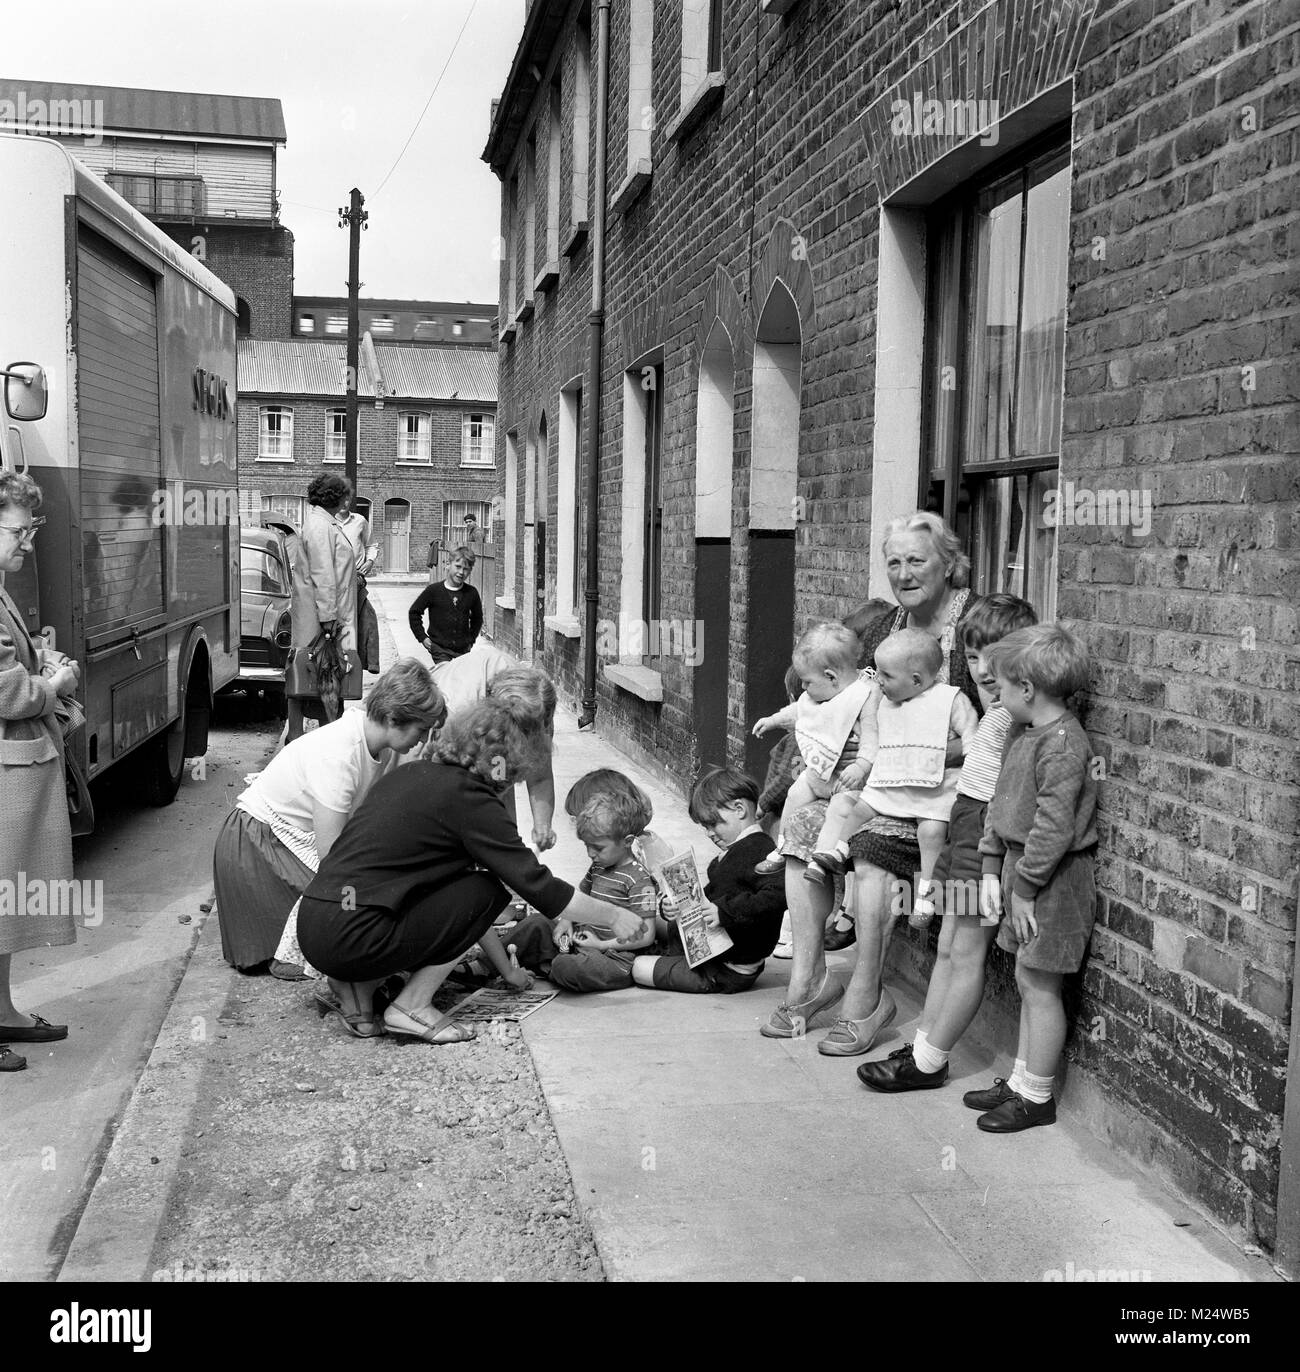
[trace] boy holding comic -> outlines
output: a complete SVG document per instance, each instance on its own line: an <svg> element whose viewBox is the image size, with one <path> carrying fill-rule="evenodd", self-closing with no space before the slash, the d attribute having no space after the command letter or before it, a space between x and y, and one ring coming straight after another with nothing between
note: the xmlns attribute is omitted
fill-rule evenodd
<svg viewBox="0 0 1300 1372"><path fill-rule="evenodd" d="M755 865L775 848L772 840L757 823L758 785L754 779L733 769L717 768L703 775L692 790L689 814L723 852L709 864L703 897L713 906L707 922L724 930L732 940L731 948L692 969L682 951L681 938L675 922L670 925L668 956L637 956L632 965L632 976L638 986L691 993L736 993L750 989L758 979L778 939L785 906L784 875L756 873Z"/></svg>

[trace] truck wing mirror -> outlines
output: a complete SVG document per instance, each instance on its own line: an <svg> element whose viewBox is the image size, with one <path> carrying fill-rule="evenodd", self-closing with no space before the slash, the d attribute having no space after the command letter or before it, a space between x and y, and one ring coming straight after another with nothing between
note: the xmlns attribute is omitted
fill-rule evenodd
<svg viewBox="0 0 1300 1372"><path fill-rule="evenodd" d="M16 420L35 421L43 419L46 415L48 403L47 379L43 368L36 363L16 362L1 371L5 379L5 408L9 417Z"/></svg>

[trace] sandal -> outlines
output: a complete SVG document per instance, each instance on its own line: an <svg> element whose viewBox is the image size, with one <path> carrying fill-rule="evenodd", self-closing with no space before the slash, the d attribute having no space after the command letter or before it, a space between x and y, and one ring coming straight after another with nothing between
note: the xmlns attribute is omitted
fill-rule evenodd
<svg viewBox="0 0 1300 1372"><path fill-rule="evenodd" d="M383 1026L376 1021L372 1013L368 1015L360 1012L348 1013L339 999L330 990L318 989L313 994L319 1016L323 1018L328 1014L336 1014L347 1033L354 1037L363 1038L381 1037L384 1031Z"/></svg>
<svg viewBox="0 0 1300 1372"><path fill-rule="evenodd" d="M0 1072L15 1072L23 1070L28 1066L26 1058L14 1053L7 1047L0 1046Z"/></svg>
<svg viewBox="0 0 1300 1372"><path fill-rule="evenodd" d="M385 1009L383 1023L389 1034L400 1039L412 1039L435 1045L470 1041L476 1038L476 1031L446 1015L437 1020L429 1019L420 1011L405 1010L394 1004ZM423 1026L419 1029L413 1029L394 1022L393 1015L412 1024Z"/></svg>

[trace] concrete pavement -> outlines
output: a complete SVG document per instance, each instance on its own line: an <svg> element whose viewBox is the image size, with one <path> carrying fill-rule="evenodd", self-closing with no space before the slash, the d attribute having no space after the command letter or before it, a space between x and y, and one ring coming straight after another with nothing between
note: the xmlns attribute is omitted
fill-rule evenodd
<svg viewBox="0 0 1300 1372"><path fill-rule="evenodd" d="M972 1035L954 1053L950 1082L941 1090L886 1097L860 1087L854 1069L862 1059L827 1059L816 1052L817 1033L801 1041L765 1040L757 1030L782 997L790 964L771 960L754 991L738 996L685 996L640 989L586 998L565 995L524 1021L524 1034L609 1277L616 1280L785 1280L1042 1281L1047 1273L1114 1272L1139 1281L1251 1281L1276 1279L1265 1260L1244 1255L1191 1206L1150 1179L1064 1113L1057 1125L1007 1137L981 1134L960 1096L1011 1067ZM654 804L653 829L675 847L693 846L702 869L715 850L686 814L686 805L562 709L557 719L555 761L558 806L574 779L597 766L618 767L638 782ZM587 868L587 857L560 808L552 869L575 882ZM398 651L416 651L405 623L408 588L382 587L378 596ZM900 1015L872 1058L910 1041L921 1006L904 987L893 983ZM831 958L847 978L852 949Z"/></svg>

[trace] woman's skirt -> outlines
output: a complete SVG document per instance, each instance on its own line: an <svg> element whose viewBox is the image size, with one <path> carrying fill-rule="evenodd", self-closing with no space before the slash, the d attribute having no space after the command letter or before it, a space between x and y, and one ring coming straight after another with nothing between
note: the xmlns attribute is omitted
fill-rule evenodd
<svg viewBox="0 0 1300 1372"><path fill-rule="evenodd" d="M511 900L509 892L493 875L483 871L469 871L398 910L369 906L346 910L339 902L304 896L299 907L298 938L303 954L325 975L339 981L367 981L385 978L395 973L454 962L477 941Z"/></svg>
<svg viewBox="0 0 1300 1372"><path fill-rule="evenodd" d="M239 970L250 970L274 956L290 911L315 874L275 837L269 825L236 808L230 812L219 833L214 852L214 881L224 957Z"/></svg>
<svg viewBox="0 0 1300 1372"><path fill-rule="evenodd" d="M906 880L912 880L920 866L915 821L879 817L854 833L849 840L850 852L855 861L865 861ZM800 809L783 821L781 853L806 863L810 859L826 817L827 802L819 801Z"/></svg>

